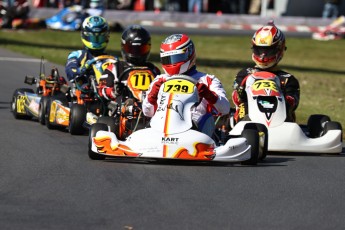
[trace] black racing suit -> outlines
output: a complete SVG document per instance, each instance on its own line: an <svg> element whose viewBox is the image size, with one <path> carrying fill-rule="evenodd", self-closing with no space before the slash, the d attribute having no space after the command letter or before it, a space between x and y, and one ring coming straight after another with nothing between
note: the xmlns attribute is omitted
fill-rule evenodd
<svg viewBox="0 0 345 230"><path fill-rule="evenodd" d="M245 90L245 85L246 77L251 74L255 72L264 71L273 73L279 77L282 91L285 97L291 100L287 100L287 117L286 121L292 122L296 121L295 111L299 105L300 95L300 88L298 80L291 74L279 69L275 68L271 68L270 70L266 69L260 69L256 67L253 68L245 68L239 71L235 78L234 85L234 91L232 95L232 99L236 106L235 121L237 122L245 117L248 112L247 103L247 96Z"/></svg>

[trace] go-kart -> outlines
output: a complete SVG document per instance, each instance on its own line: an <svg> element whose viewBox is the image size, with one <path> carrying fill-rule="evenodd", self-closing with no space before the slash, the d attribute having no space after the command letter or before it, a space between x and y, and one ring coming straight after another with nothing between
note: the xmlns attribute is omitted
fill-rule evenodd
<svg viewBox="0 0 345 230"><path fill-rule="evenodd" d="M58 69L54 67L51 71L51 75L47 76L43 73L44 71L44 62L42 58L39 77L26 76L24 82L25 83L31 85L36 84L36 92L30 88L24 88L16 89L13 94L12 99L11 106L11 110L13 114L16 119L38 119L39 123L43 125L45 124L45 114L47 102L51 96L63 95L67 92L68 86L65 79L59 75Z"/></svg>
<svg viewBox="0 0 345 230"><path fill-rule="evenodd" d="M198 131L192 120L191 112L191 108L200 102L195 79L184 75L176 75L169 78L161 87L158 96L158 107L155 114L150 121L150 127L145 128L135 131L123 141L118 139L111 124L107 124L98 122L92 125L89 134L88 154L91 159L96 160L102 160L108 157L114 158L159 159L173 159L203 161L215 161L239 163L255 165L257 163L259 155L259 132L253 128L244 130L241 137L228 139L224 145L218 145L215 140L203 133Z"/></svg>
<svg viewBox="0 0 345 230"><path fill-rule="evenodd" d="M245 89L247 96L248 115L247 113L242 120L235 124L232 121L230 135L239 135L243 130L247 126L254 122L262 124L267 128L268 136L268 152L274 152L332 153L342 153L342 128L339 122L332 121L327 115L315 114L310 116L306 125L286 121L287 115L287 107L285 102L285 98L282 92L279 78L275 74L267 72L258 72L248 76Z"/></svg>
<svg viewBox="0 0 345 230"><path fill-rule="evenodd" d="M105 115L106 111L106 105L98 93L98 85L100 77L109 64L117 62L117 58L109 55L101 55L86 62L81 68L81 77L75 80L69 92L69 96L59 95L51 97L47 103L46 120L46 126L50 129L64 129L68 126L69 132L73 135L79 135L84 134L88 127L95 122L100 115Z"/></svg>
<svg viewBox="0 0 345 230"><path fill-rule="evenodd" d="M47 18L45 21L46 27L50 29L58 30L71 31L75 31L80 30L82 23L86 17L91 16L102 16L104 10L100 9L85 9L80 5L72 5L74 6L67 7L58 12L58 13L50 18Z"/></svg>
<svg viewBox="0 0 345 230"><path fill-rule="evenodd" d="M123 71L118 78L119 80L115 87L116 91L116 99L108 104L109 111L108 116L103 116L98 118L97 122L108 124L113 128L118 139L123 140L136 130L146 127L148 125L149 119L142 114L141 104L144 96L155 76L152 71L148 67L130 66Z"/></svg>
<svg viewBox="0 0 345 230"><path fill-rule="evenodd" d="M329 25L324 28L319 30L320 31L315 32L312 34L312 38L315 40L325 41L342 39L345 38L345 16L340 16Z"/></svg>

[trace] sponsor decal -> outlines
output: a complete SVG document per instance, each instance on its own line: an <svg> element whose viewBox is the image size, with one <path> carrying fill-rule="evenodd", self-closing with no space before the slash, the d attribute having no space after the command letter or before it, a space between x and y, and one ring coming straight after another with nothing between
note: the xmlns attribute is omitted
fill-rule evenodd
<svg viewBox="0 0 345 230"><path fill-rule="evenodd" d="M25 113L25 104L26 96L22 95L18 95L16 102L17 112L18 113Z"/></svg>
<svg viewBox="0 0 345 230"><path fill-rule="evenodd" d="M166 111L166 109L175 111L179 116L181 120L184 120L183 113L184 106L182 102L178 100L173 100L166 106L164 106L164 98L163 100L164 95L162 95L162 99L160 104L158 108L157 107L157 112L162 111Z"/></svg>
<svg viewBox="0 0 345 230"><path fill-rule="evenodd" d="M162 137L161 139L161 143L164 144L176 144L174 145L178 144L179 138L169 137Z"/></svg>
<svg viewBox="0 0 345 230"><path fill-rule="evenodd" d="M98 153L107 154L105 155L122 156L128 156L137 157L141 155L137 153L130 149L128 146L121 144L118 143L114 145L111 145L111 137L107 136L104 136L100 137L94 137L93 140L94 143L97 148Z"/></svg>

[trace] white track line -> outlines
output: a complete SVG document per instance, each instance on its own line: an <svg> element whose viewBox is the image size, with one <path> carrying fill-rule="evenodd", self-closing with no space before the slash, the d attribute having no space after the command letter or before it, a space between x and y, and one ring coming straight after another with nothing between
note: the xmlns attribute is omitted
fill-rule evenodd
<svg viewBox="0 0 345 230"><path fill-rule="evenodd" d="M39 59L25 58L18 58L4 57L0 57L0 61L11 61L15 62L13 61L18 62L40 62L43 60ZM43 62L45 62L44 59Z"/></svg>

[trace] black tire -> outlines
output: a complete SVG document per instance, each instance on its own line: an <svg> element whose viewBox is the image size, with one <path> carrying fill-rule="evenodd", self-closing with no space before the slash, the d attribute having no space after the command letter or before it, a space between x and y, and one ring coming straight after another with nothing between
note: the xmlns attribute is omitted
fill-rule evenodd
<svg viewBox="0 0 345 230"><path fill-rule="evenodd" d="M266 126L262 124L258 123L256 123L257 130L259 131L259 135L260 139L263 138L263 146L260 145L260 149L259 160L263 160L267 157L268 149L268 130Z"/></svg>
<svg viewBox="0 0 345 230"><path fill-rule="evenodd" d="M96 123L101 123L106 124L109 128L110 126L110 131L116 134L117 127L116 122L116 118L112 117L103 116L98 118Z"/></svg>
<svg viewBox="0 0 345 230"><path fill-rule="evenodd" d="M11 102L11 112L12 112L15 119L23 119L25 120L33 118L29 115L21 113L18 113L17 102L17 97L19 93L20 92L25 93L23 92L34 93L33 89L27 88L19 88L21 89L16 89L13 94Z"/></svg>
<svg viewBox="0 0 345 230"><path fill-rule="evenodd" d="M307 126L309 133L309 137L312 138L316 138L321 136L323 132L325 123L331 120L329 116L320 114L314 114L316 115L311 115L308 120Z"/></svg>
<svg viewBox="0 0 345 230"><path fill-rule="evenodd" d="M46 123L47 104L48 100L49 100L49 96L42 96L40 101L38 115L38 120L40 124L45 125Z"/></svg>
<svg viewBox="0 0 345 230"><path fill-rule="evenodd" d="M51 110L52 98L48 98L46 105L46 110L45 117L44 121L45 119L45 124L47 128L51 130L56 129L56 126L52 123L50 122L50 118L51 114L50 116Z"/></svg>
<svg viewBox="0 0 345 230"><path fill-rule="evenodd" d="M86 115L87 111L86 107L84 105L76 104L72 104L70 111L69 124L69 130L70 134L75 135L81 135L85 133L86 131L85 127L83 125L86 119Z"/></svg>
<svg viewBox="0 0 345 230"><path fill-rule="evenodd" d="M46 104L45 123L48 129L52 129L65 130L66 127L61 125L50 122L51 112L51 106L53 101L59 101L63 106L67 107L68 105L68 101L65 95L61 93L58 94L53 96L48 97L47 104Z"/></svg>
<svg viewBox="0 0 345 230"><path fill-rule="evenodd" d="M107 131L108 130L108 126L106 124L102 123L94 123L96 124L92 124L90 128L89 134L88 151L88 155L90 159L95 160L104 160L106 157L103 155L96 153L91 150L92 138L95 137L97 132L101 130Z"/></svg>
<svg viewBox="0 0 345 230"><path fill-rule="evenodd" d="M241 136L245 138L246 138L247 142L251 145L251 158L247 160L240 163L243 165L257 165L259 154L260 143L259 136L259 131L254 129L244 129L242 132Z"/></svg>
<svg viewBox="0 0 345 230"><path fill-rule="evenodd" d="M342 127L341 123L333 121L330 121L326 123L324 128L323 135L325 135L328 131L333 130L341 130L340 142L341 141L342 143L342 138L343 134Z"/></svg>
<svg viewBox="0 0 345 230"><path fill-rule="evenodd" d="M245 123L244 129L249 129L256 130L259 134L259 138L260 142L262 137L263 139L263 143L259 143L259 154L258 156L259 160L263 160L266 158L268 151L268 131L266 126L260 123L247 123L246 125Z"/></svg>

